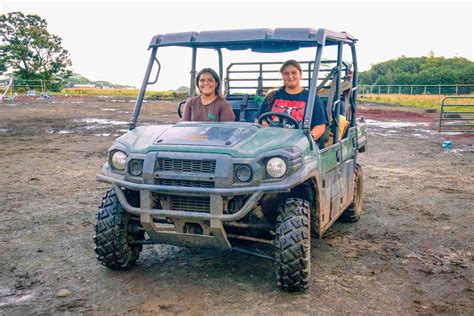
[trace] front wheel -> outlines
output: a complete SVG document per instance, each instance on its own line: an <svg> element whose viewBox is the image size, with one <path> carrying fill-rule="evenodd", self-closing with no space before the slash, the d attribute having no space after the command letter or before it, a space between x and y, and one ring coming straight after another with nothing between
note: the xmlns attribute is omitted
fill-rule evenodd
<svg viewBox="0 0 474 316"><path fill-rule="evenodd" d="M300 292L306 290L309 284L311 266L310 261L310 205L308 201L297 198L287 198L279 208L276 226L275 247L275 255L277 283L279 287L285 290L293 292Z"/></svg>
<svg viewBox="0 0 474 316"><path fill-rule="evenodd" d="M95 229L96 235L94 239L97 258L101 264L113 270L126 269L132 266L139 257L139 254L142 249L142 245L137 244L133 244L134 241L143 240L144 236L144 231L139 229L140 225L139 219L134 217L125 210L120 203L113 189L109 189L106 193L99 208Z"/></svg>
<svg viewBox="0 0 474 316"><path fill-rule="evenodd" d="M341 215L338 220L342 222L357 222L360 218L362 213L363 203L363 172L362 167L357 163L355 173L354 194L354 198L352 203L348 207Z"/></svg>

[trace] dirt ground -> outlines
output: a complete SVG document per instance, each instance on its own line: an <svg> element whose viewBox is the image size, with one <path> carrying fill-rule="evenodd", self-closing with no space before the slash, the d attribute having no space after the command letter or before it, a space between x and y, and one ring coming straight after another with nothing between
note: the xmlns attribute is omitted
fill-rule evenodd
<svg viewBox="0 0 474 316"><path fill-rule="evenodd" d="M356 224L336 223L321 239L313 240L311 289L300 295L281 292L275 284L273 262L241 253L207 251L162 245L146 246L135 268L121 272L112 271L100 265L95 257L93 240L96 211L108 185L94 181L105 160L107 150L117 136L125 133L134 103L106 98L54 98L50 100L23 100L21 104L0 104L0 215L0 315L51 313L197 315L204 314L393 314L471 314L474 309L473 265L474 181L474 137L463 135L439 135L436 131L437 114L385 105L362 104L360 112L370 124L368 152L359 156L364 169L365 193L364 215ZM156 102L144 104L139 122L153 124L176 122L175 103ZM449 138L453 143L452 149L443 149L440 144Z"/></svg>

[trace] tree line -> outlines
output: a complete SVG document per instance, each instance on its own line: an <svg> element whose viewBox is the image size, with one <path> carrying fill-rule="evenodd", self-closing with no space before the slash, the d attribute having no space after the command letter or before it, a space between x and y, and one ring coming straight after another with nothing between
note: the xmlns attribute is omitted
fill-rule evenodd
<svg viewBox="0 0 474 316"><path fill-rule="evenodd" d="M474 84L474 62L462 57L449 58L429 56L430 57L405 57L403 56L398 58L372 65L369 71L359 72L359 85L439 85L462 84Z"/></svg>

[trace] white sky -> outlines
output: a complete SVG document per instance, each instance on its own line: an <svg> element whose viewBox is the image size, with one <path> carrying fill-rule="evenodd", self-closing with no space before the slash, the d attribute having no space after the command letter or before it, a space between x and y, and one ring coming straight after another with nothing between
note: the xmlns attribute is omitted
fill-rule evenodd
<svg viewBox="0 0 474 316"><path fill-rule="evenodd" d="M107 1L22 1L0 0L0 13L20 11L26 14L36 14L47 20L49 31L63 38L63 45L70 53L73 63L72 70L92 80L105 80L115 83L140 86L149 56L147 48L152 35L173 32L257 28L296 27L325 28L336 31L346 31L359 39L357 50L360 71L367 70L373 64L404 55L410 57L426 56L429 51L434 51L435 56L453 57L458 56L473 60L473 1L432 2L428 1L408 2L391 2L387 1L369 2L352 1L338 2L294 1L242 0L238 2L164 1L119 2ZM180 48L164 48L157 51L162 67L160 80L153 90L175 89L180 86L189 85L190 49ZM279 55L250 54L246 51L228 53L224 50L224 62L280 60L286 59ZM198 60L198 69L206 66L217 67L216 52L208 52ZM285 56L301 60L314 58L314 49L302 56L295 52Z"/></svg>

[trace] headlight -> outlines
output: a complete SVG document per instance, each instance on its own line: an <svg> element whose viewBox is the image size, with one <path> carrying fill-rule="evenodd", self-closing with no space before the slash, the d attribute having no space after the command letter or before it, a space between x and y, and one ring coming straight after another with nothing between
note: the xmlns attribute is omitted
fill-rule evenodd
<svg viewBox="0 0 474 316"><path fill-rule="evenodd" d="M129 172L134 176L139 176L142 174L143 166L143 161L141 160L133 159L129 164Z"/></svg>
<svg viewBox="0 0 474 316"><path fill-rule="evenodd" d="M245 165L241 165L237 166L235 173L236 178L240 181L242 182L246 182L250 180L252 176L252 172L249 166Z"/></svg>
<svg viewBox="0 0 474 316"><path fill-rule="evenodd" d="M267 163L266 168L269 175L274 178L281 178L285 174L287 170L287 166L285 161L281 158L277 157L272 157Z"/></svg>
<svg viewBox="0 0 474 316"><path fill-rule="evenodd" d="M124 152L120 151L115 151L112 156L111 161L113 167L118 170L124 170L125 166L125 162L127 158L127 156Z"/></svg>

